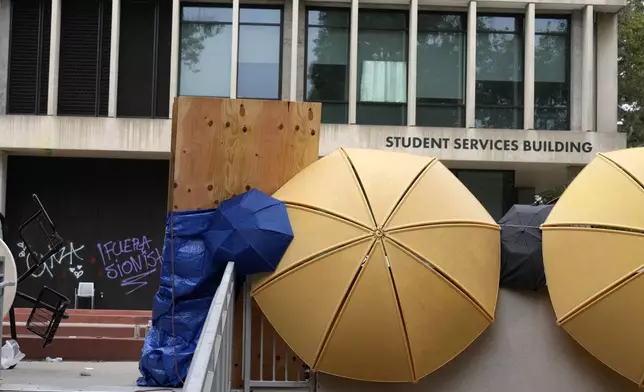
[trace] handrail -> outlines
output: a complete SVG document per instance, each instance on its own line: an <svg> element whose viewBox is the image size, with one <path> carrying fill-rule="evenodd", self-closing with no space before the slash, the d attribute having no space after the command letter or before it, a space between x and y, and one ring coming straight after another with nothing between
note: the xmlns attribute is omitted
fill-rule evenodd
<svg viewBox="0 0 644 392"><path fill-rule="evenodd" d="M231 392L231 374L233 343L234 299L234 262L228 262L224 274L213 300L190 366L183 390L191 392Z"/></svg>

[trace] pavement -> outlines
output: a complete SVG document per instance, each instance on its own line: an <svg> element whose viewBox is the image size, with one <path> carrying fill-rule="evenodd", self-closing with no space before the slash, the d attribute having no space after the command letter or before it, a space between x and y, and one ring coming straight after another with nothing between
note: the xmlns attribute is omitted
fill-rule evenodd
<svg viewBox="0 0 644 392"><path fill-rule="evenodd" d="M13 370L0 370L0 391L13 392L127 392L150 391L181 391L181 389L159 388L142 388L136 386L136 380L139 376L138 362L82 362L66 361L61 362L21 361Z"/></svg>

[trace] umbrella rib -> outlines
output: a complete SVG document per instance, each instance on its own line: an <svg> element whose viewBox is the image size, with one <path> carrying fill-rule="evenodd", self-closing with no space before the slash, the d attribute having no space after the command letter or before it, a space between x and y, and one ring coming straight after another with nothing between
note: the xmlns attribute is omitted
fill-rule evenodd
<svg viewBox="0 0 644 392"><path fill-rule="evenodd" d="M327 345L335 329L340 318L343 313L357 283L365 268L361 265L357 270L353 277L353 278L331 320L324 333L323 338L318 348L312 368L316 370L323 355ZM371 243L367 251L363 260L369 257L372 253L375 247L377 241L374 239Z"/></svg>
<svg viewBox="0 0 644 392"><path fill-rule="evenodd" d="M600 153L599 156L604 159L608 161L613 166L637 184L640 188L640 190L644 191L644 184L638 179L630 172L627 169L605 155Z"/></svg>
<svg viewBox="0 0 644 392"><path fill-rule="evenodd" d="M322 213L333 217L359 227L369 232L373 229L357 221L332 211L326 209L320 208L306 204L297 202L285 201L285 205L299 208L313 212Z"/></svg>
<svg viewBox="0 0 644 392"><path fill-rule="evenodd" d="M389 222L402 203L411 191L412 189L437 161L435 158L432 158L417 174L405 190L396 203L393 208L389 213L383 223L384 228Z"/></svg>
<svg viewBox="0 0 644 392"><path fill-rule="evenodd" d="M403 332L406 345L407 352L413 380L417 380L415 364L412 354L407 325L402 308L398 292L397 287L393 273L389 266L388 271L390 280L393 290L396 301L398 313L403 325ZM380 238L381 245L386 258L388 261L387 247L386 249L385 242Z"/></svg>
<svg viewBox="0 0 644 392"><path fill-rule="evenodd" d="M473 304L486 318L489 322L493 322L494 316L488 313L481 303L465 288L434 263L426 259L399 241L389 236L385 237L410 255L414 256L415 261L418 262L426 268L430 268L451 285ZM424 263L420 261L424 261Z"/></svg>
<svg viewBox="0 0 644 392"><path fill-rule="evenodd" d="M489 228L500 229L499 225L486 222L482 222L463 220L454 220L450 221L423 222L406 225L402 225L395 227L387 229L387 233L391 233L410 230L414 229L435 227L458 226L469 226L485 228Z"/></svg>
<svg viewBox="0 0 644 392"><path fill-rule="evenodd" d="M373 226L376 229L377 225L374 212L367 194L365 190L364 185L353 163L347 153L341 148L340 150L343 156L347 161L352 172L358 184L358 186L361 192L372 220Z"/></svg>

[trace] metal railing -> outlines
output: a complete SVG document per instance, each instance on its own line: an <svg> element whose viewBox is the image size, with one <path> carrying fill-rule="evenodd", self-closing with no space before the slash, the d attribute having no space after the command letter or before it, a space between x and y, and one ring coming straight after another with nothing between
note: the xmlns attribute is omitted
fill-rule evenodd
<svg viewBox="0 0 644 392"><path fill-rule="evenodd" d="M243 378L244 392L249 392L255 389L273 388L288 389L292 388L314 390L314 382L310 370L277 334L263 314L250 294L250 288L248 282L244 288L243 347ZM259 357L259 362L251 359Z"/></svg>
<svg viewBox="0 0 644 392"><path fill-rule="evenodd" d="M216 292L200 337L183 389L190 392L231 392L231 379L233 344L234 312L234 263L229 262L226 268L220 284Z"/></svg>

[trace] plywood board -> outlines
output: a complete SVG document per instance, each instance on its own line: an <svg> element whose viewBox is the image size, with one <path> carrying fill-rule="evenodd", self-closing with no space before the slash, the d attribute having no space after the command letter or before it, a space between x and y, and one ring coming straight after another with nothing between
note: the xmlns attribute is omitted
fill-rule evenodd
<svg viewBox="0 0 644 392"><path fill-rule="evenodd" d="M320 103L189 97L180 97L175 100L173 123L170 207L174 211L214 208L223 200L253 188L272 194L297 173L317 159L319 154L320 119L321 107Z"/></svg>

